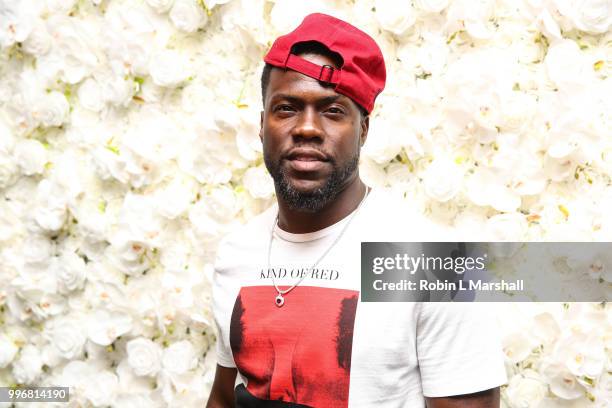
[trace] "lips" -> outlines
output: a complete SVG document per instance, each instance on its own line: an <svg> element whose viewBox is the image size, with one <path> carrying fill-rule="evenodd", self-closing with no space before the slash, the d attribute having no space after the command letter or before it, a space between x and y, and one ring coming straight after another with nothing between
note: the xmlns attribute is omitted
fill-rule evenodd
<svg viewBox="0 0 612 408"><path fill-rule="evenodd" d="M310 148L297 148L290 151L287 157L291 167L296 171L301 172L311 172L320 170L329 160L327 156L318 150Z"/></svg>

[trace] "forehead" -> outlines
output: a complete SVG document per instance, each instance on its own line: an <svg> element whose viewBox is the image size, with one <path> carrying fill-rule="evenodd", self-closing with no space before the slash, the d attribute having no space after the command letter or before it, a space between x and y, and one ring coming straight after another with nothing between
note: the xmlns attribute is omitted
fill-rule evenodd
<svg viewBox="0 0 612 408"><path fill-rule="evenodd" d="M355 104L350 98L338 93L333 89L333 85L327 85L315 79L293 70L289 69L286 70L274 67L271 72L266 97L268 101L276 99L281 95L288 95L305 100L325 98L331 96L338 96L337 101L350 105ZM319 65L330 65L335 66L333 60L325 56L320 55L306 54L301 57Z"/></svg>

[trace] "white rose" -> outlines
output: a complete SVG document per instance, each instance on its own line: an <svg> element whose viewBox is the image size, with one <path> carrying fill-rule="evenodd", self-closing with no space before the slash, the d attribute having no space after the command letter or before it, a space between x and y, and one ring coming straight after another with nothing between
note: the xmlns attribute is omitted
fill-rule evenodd
<svg viewBox="0 0 612 408"><path fill-rule="evenodd" d="M400 152L402 147L399 138L397 130L388 118L377 118L370 127L368 137L362 149L363 156L372 160L379 164L386 164Z"/></svg>
<svg viewBox="0 0 612 408"><path fill-rule="evenodd" d="M440 202L445 202L455 197L462 187L463 174L463 170L458 166L448 157L441 157L436 159L427 167L423 179L426 194L431 198Z"/></svg>
<svg viewBox="0 0 612 408"><path fill-rule="evenodd" d="M45 336L61 356L67 359L79 358L82 354L84 345L87 338L83 328L83 324L79 319L63 316L51 321L46 329Z"/></svg>
<svg viewBox="0 0 612 408"><path fill-rule="evenodd" d="M273 195L275 190L273 181L265 167L260 165L261 166L249 168L244 175L243 182L245 187L251 196L255 198L262 198L264 199L269 198Z"/></svg>
<svg viewBox="0 0 612 408"><path fill-rule="evenodd" d="M17 360L13 362L13 368L12 373L16 382L23 384L31 384L35 382L42 373L42 366L43 364L40 352L37 347L29 344L22 348L19 356Z"/></svg>
<svg viewBox="0 0 612 408"><path fill-rule="evenodd" d="M64 122L68 120L68 115L70 107L66 98L61 92L53 91L34 99L32 109L30 113L35 122L47 127L54 126L61 126Z"/></svg>
<svg viewBox="0 0 612 408"><path fill-rule="evenodd" d="M208 19L207 15L199 5L196 0L176 0L169 14L170 19L175 26L180 30L191 33L194 32L205 25Z"/></svg>
<svg viewBox="0 0 612 408"><path fill-rule="evenodd" d="M50 17L47 21L47 28L53 40L53 51L40 58L39 66L50 75L55 75L59 72L63 81L72 84L76 84L89 74L93 68L100 63L96 54L98 47L94 42L94 35L97 30L102 28L98 25L101 20L94 18L71 18L66 15L57 14Z"/></svg>
<svg viewBox="0 0 612 408"><path fill-rule="evenodd" d="M43 21L37 21L32 31L24 42L22 46L24 51L34 56L41 56L47 53L51 47L52 39L47 30L45 25Z"/></svg>
<svg viewBox="0 0 612 408"><path fill-rule="evenodd" d="M91 315L87 322L87 331L89 339L94 343L103 346L110 345L118 337L128 332L132 329L133 322L132 317L127 314L120 312L102 310L98 310L93 314Z"/></svg>
<svg viewBox="0 0 612 408"><path fill-rule="evenodd" d="M47 179L43 179L38 185L36 195L36 201L32 212L36 222L41 229L52 232L58 231L64 224L67 218L67 203L61 188L56 184Z"/></svg>
<svg viewBox="0 0 612 408"><path fill-rule="evenodd" d="M14 158L10 155L0 152L0 190L11 185L16 181L19 175L18 170L18 166Z"/></svg>
<svg viewBox="0 0 612 408"><path fill-rule="evenodd" d="M55 249L54 242L44 235L32 234L28 238L24 244L22 250L23 261L27 264L37 264L48 265L49 261L54 254Z"/></svg>
<svg viewBox="0 0 612 408"><path fill-rule="evenodd" d="M121 231L111 238L111 246L107 247L106 251L106 255L114 266L122 272L130 276L136 276L141 274L150 267L150 261L146 254L147 249L149 249L148 244L131 237L125 231Z"/></svg>
<svg viewBox="0 0 612 408"><path fill-rule="evenodd" d="M449 0L416 0L416 6L421 9L428 12L434 13L438 13L444 10L449 4Z"/></svg>
<svg viewBox="0 0 612 408"><path fill-rule="evenodd" d="M166 87L176 87L188 77L183 56L179 52L172 50L163 50L163 51L153 56L149 64L150 75L156 85Z"/></svg>
<svg viewBox="0 0 612 408"><path fill-rule="evenodd" d="M506 395L511 403L511 407L522 408L532 407L536 408L547 394L548 389L544 378L537 372L530 369L526 369L512 377L506 390Z"/></svg>
<svg viewBox="0 0 612 408"><path fill-rule="evenodd" d="M47 161L47 151L43 145L39 141L32 139L26 139L19 141L14 151L15 158L20 167L23 174L29 176L35 174L39 174L44 171L44 167Z"/></svg>
<svg viewBox="0 0 612 408"><path fill-rule="evenodd" d="M97 371L88 377L87 381L84 385L83 395L95 406L114 406L114 402L119 389L119 384L118 377L113 373L107 370L100 371Z"/></svg>
<svg viewBox="0 0 612 408"><path fill-rule="evenodd" d="M172 6L174 2L174 0L146 0L147 4L158 13L164 13L168 11Z"/></svg>
<svg viewBox="0 0 612 408"><path fill-rule="evenodd" d="M382 28L395 34L401 35L416 22L416 14L410 2L399 0L375 0L374 5L376 9L375 15Z"/></svg>
<svg viewBox="0 0 612 408"><path fill-rule="evenodd" d="M131 103L134 93L136 89L133 81L120 76L112 75L105 75L99 78L101 85L101 94L104 101L109 103L112 105L126 107Z"/></svg>
<svg viewBox="0 0 612 408"><path fill-rule="evenodd" d="M284 33L290 31L299 24L306 15L315 12L326 12L326 6L322 1L318 0L303 1L285 0L276 0L270 13L270 22L276 31ZM242 5L243 9L247 6Z"/></svg>
<svg viewBox="0 0 612 408"><path fill-rule="evenodd" d="M576 42L569 40L563 40L554 43L549 47L544 63L549 77L558 87L578 86L586 82L591 75L592 71L588 66L586 59Z"/></svg>
<svg viewBox="0 0 612 408"><path fill-rule="evenodd" d="M66 293L83 287L86 275L86 265L84 260L74 252L68 251L60 255L57 268L56 269L56 275L59 287L59 291L62 293Z"/></svg>
<svg viewBox="0 0 612 408"><path fill-rule="evenodd" d="M81 105L87 109L92 111L97 112L101 111L104 107L104 101L102 97L102 93L101 88L97 81L93 78L89 78L82 82L78 89L78 98Z"/></svg>
<svg viewBox="0 0 612 408"><path fill-rule="evenodd" d="M15 344L6 334L0 333L0 368L4 368L8 366L12 362L16 355L19 349Z"/></svg>
<svg viewBox="0 0 612 408"><path fill-rule="evenodd" d="M596 34L605 33L612 27L612 3L608 0L554 0L554 3L561 14L573 22L576 28L583 31Z"/></svg>
<svg viewBox="0 0 612 408"><path fill-rule="evenodd" d="M204 199L209 215L214 219L220 222L226 223L232 221L239 210L237 198L236 194L233 189L226 187L220 187L213 189L209 196Z"/></svg>
<svg viewBox="0 0 612 408"><path fill-rule="evenodd" d="M157 374L161 367L162 349L158 344L148 339L142 338L138 338L129 341L126 346L128 358L128 362L137 376L152 376Z"/></svg>
<svg viewBox="0 0 612 408"><path fill-rule="evenodd" d="M169 219L174 219L182 214L188 209L196 195L197 186L194 180L188 177L175 177L169 185L164 188L157 190L156 195L156 207L158 212L163 216Z"/></svg>
<svg viewBox="0 0 612 408"><path fill-rule="evenodd" d="M164 369L173 374L182 374L196 367L198 362L194 347L189 341L185 340L174 343L164 350L162 363Z"/></svg>

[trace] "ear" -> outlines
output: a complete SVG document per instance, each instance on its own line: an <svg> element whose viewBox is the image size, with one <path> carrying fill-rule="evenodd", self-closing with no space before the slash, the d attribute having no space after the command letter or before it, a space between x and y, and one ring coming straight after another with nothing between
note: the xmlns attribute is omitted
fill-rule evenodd
<svg viewBox="0 0 612 408"><path fill-rule="evenodd" d="M260 124L259 137L261 142L263 143L263 125L264 113L263 109L260 113Z"/></svg>
<svg viewBox="0 0 612 408"><path fill-rule="evenodd" d="M369 115L362 119L360 124L361 128L360 132L360 146L361 148L364 144L367 138L369 127Z"/></svg>

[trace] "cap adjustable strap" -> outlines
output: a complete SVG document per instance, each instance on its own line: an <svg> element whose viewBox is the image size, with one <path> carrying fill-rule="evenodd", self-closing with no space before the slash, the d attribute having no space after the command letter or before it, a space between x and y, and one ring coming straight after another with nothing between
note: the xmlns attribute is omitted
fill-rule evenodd
<svg viewBox="0 0 612 408"><path fill-rule="evenodd" d="M336 84L339 82L340 70L330 65L320 65L313 63L294 54L289 54L289 55L285 64L286 67L318 80L321 81Z"/></svg>

